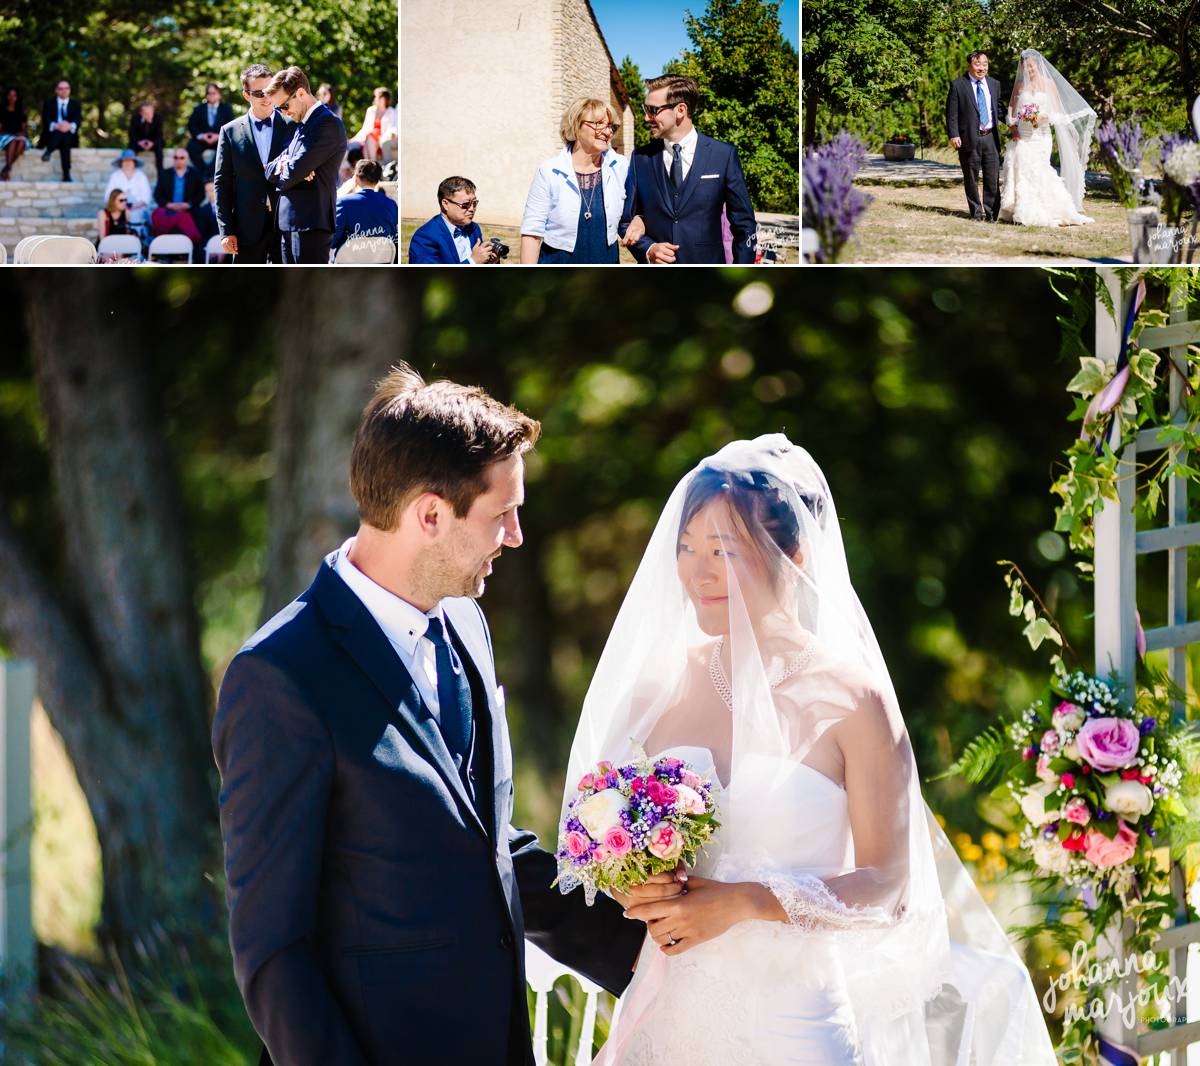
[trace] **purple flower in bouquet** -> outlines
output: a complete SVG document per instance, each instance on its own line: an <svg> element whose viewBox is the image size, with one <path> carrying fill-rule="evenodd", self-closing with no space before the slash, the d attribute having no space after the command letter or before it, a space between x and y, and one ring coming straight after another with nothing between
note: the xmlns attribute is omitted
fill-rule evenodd
<svg viewBox="0 0 1200 1066"><path fill-rule="evenodd" d="M807 151L804 164L805 225L817 233L819 246L815 254L817 262L834 262L851 236L856 225L873 198L854 187L855 175L865 162L867 151L864 143L843 130L828 142L811 146Z"/></svg>

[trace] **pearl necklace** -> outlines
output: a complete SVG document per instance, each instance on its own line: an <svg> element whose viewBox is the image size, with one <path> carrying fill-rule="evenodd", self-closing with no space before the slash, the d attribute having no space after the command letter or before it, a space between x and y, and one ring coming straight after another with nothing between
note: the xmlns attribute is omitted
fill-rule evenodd
<svg viewBox="0 0 1200 1066"><path fill-rule="evenodd" d="M731 710L733 694L721 661L724 641L724 636L718 638L710 655L708 672L714 688L726 706ZM788 653L785 666L778 676L769 680L769 687L774 690L805 667L811 661L815 643L811 640L800 651Z"/></svg>

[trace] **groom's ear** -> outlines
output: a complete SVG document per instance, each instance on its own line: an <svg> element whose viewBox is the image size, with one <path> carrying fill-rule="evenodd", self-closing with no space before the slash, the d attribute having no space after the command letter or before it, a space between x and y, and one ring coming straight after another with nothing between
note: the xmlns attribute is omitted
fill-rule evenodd
<svg viewBox="0 0 1200 1066"><path fill-rule="evenodd" d="M417 530L421 535L432 538L437 536L447 527L450 510L450 503L435 493L426 491L415 497L406 509L414 522Z"/></svg>

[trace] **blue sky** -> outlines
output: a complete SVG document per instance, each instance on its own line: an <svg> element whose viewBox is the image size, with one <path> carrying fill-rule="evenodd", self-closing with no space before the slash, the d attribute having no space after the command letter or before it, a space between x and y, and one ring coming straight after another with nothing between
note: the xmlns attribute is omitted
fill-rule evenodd
<svg viewBox="0 0 1200 1066"><path fill-rule="evenodd" d="M666 63L689 45L684 26L685 11L702 14L707 5L705 0L591 0L592 6L615 60L619 65L625 55L629 54L638 65L643 78L658 75ZM784 35L799 49L799 0L783 0L779 10Z"/></svg>

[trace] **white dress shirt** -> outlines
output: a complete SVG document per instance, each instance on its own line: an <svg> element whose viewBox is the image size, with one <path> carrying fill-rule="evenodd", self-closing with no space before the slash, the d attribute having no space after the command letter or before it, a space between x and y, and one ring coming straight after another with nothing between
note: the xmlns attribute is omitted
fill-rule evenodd
<svg viewBox="0 0 1200 1066"><path fill-rule="evenodd" d="M445 628L445 618L440 603L426 613L377 584L354 565L347 557L355 541L352 536L338 550L334 566L336 572L360 600L381 628L415 683L422 699L436 718L440 716L437 690L436 651L434 645L426 636L430 618L438 617Z"/></svg>
<svg viewBox="0 0 1200 1066"><path fill-rule="evenodd" d="M976 91L975 85L982 85L986 111L989 117L986 125L978 127L981 132L986 132L992 130L992 123L991 118L992 108L990 92L987 82L987 77L980 79L975 79L972 75L969 80L972 82L971 93L973 102L978 110Z"/></svg>
<svg viewBox="0 0 1200 1066"><path fill-rule="evenodd" d="M698 140L698 132L694 127L679 143L682 148L681 154L683 179L686 180L692 164ZM669 180L674 156L672 142L664 141L663 158Z"/></svg>
<svg viewBox="0 0 1200 1066"><path fill-rule="evenodd" d="M154 206L153 195L147 176L140 167L128 176L118 167L110 177L105 188L104 198L107 202L108 195L115 189L119 189L126 195L128 216L131 223L140 225L148 219ZM142 203L142 207L135 209L131 206L135 203Z"/></svg>
<svg viewBox="0 0 1200 1066"><path fill-rule="evenodd" d="M457 252L460 258L460 263L474 263L470 239L464 235L457 235L454 230L464 228L456 226L442 213L442 219L449 231Z"/></svg>
<svg viewBox="0 0 1200 1066"><path fill-rule="evenodd" d="M265 168L268 162L273 134L273 123L277 120L273 114L267 119L268 125L264 128L260 129L257 124L258 121L251 112L249 116L251 123L251 131L262 162Z"/></svg>
<svg viewBox="0 0 1200 1066"><path fill-rule="evenodd" d="M62 122L67 121L67 109L70 101L70 97L64 98L56 98L57 102L57 122ZM77 124L71 121L70 126L70 132L74 133L77 128Z"/></svg>

